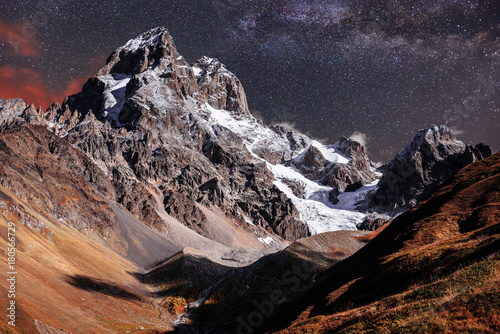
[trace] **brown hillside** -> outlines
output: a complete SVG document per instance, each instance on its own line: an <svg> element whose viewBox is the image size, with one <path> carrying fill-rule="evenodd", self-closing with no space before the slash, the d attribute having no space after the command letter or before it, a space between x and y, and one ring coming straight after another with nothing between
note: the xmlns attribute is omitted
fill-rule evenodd
<svg viewBox="0 0 500 334"><path fill-rule="evenodd" d="M498 254L500 247L500 153L464 168L417 208L398 217L365 247L351 257L328 270L314 286L290 298L267 322L268 329L289 328L282 333L371 332L465 332L473 329L477 332L496 333L500 332L500 258Z"/></svg>

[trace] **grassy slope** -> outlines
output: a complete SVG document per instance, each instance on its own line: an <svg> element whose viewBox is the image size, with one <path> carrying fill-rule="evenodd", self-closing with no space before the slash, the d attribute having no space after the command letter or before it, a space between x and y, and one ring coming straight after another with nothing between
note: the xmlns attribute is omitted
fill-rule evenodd
<svg viewBox="0 0 500 334"><path fill-rule="evenodd" d="M371 332L375 333L394 332L403 333L426 332L475 332L500 333L500 293L499 289L500 259L498 253L500 246L500 153L490 158L465 168L432 195L433 196L414 210L399 217L359 252L327 271L316 285L300 294L296 295L278 311L268 323L268 328L288 328L281 333L316 333L333 332L354 333Z"/></svg>

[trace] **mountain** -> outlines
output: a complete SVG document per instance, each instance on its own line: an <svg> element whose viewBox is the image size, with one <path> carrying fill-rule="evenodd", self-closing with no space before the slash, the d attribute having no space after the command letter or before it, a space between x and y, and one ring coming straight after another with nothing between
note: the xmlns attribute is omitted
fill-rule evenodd
<svg viewBox="0 0 500 334"><path fill-rule="evenodd" d="M128 332L161 333L172 331L216 331L228 328L235 318L253 310L256 303L278 291L287 300L294 301L299 290L321 297L315 287L370 246L375 234L356 230L366 220L369 230L409 208L406 203L421 202L463 166L492 154L487 146L466 147L445 127L432 127L422 132L383 170L375 170L361 144L345 137L328 146L284 126L267 126L250 114L243 86L236 76L215 58L202 57L190 65L178 52L166 28L155 28L133 39L112 53L102 68L86 82L81 92L54 104L45 111L18 99L0 100L0 247L9 248L9 227L15 226L16 266L18 277L16 329L0 320L0 328L16 333L105 333ZM371 268L379 259L370 255L374 263L365 263L358 269L347 267L345 274ZM0 284L0 295L6 300L9 287ZM411 167L411 173L402 175L398 170ZM392 188L396 175L404 178ZM401 215L383 231L397 225ZM385 252L394 250L387 239ZM477 202L466 203L465 208L474 208ZM7 283L6 271L0 277ZM7 267L7 256L0 260ZM403 198L405 204L394 208Z"/></svg>
<svg viewBox="0 0 500 334"><path fill-rule="evenodd" d="M244 92L238 79L216 60L204 57L191 66L178 54L168 32L161 28L150 31L131 41L111 55L106 66L86 83L81 93L67 98L61 106L54 104L43 116L31 110L26 112L31 124L43 124L89 156L112 181L114 193L109 199L123 205L135 215L161 232L167 228L161 216L162 210L203 236L210 237L210 220L202 206L215 206L217 214L228 215L238 224L264 237L269 233L287 240L294 240L307 235L307 227L301 222L294 206L273 183L273 176L263 168L264 162L253 157L245 146L245 140L220 124L218 118L240 117L257 122L249 115ZM292 154L290 139L261 126L269 137L260 142L251 143L265 156ZM276 145L267 145L264 140L273 141ZM300 139L293 143L300 150Z"/></svg>
<svg viewBox="0 0 500 334"><path fill-rule="evenodd" d="M86 83L81 92L53 105L45 112L18 99L0 100L0 176L2 247L7 250L7 226L16 225L18 276L26 278L18 282L17 331L22 332L82 332L85 327L101 334L140 328L152 332L170 330L176 319L183 297L182 281L189 281L186 298L194 298L220 279L310 234L311 229L294 203L285 193L289 188L282 183L281 172L302 178L309 185L318 185L280 163L292 159L314 143L312 139L281 126L268 127L250 115L242 86L237 78L215 59L204 57L189 65L177 52L173 40L166 29L158 28L145 33L114 52L101 70ZM310 207L319 208L333 217L336 210L315 199L303 199L300 208L309 212L311 219L321 219ZM170 281L168 275L152 282L149 278L159 269L173 265L176 276ZM168 298L158 292L175 283L179 284ZM334 247L339 238L330 238L317 249ZM351 217L364 215L348 211L346 215L351 230L356 230ZM330 153L341 155L335 149L316 144ZM330 223L330 229L337 229L345 224L342 219L338 226ZM0 328L13 330L2 321ZM356 242L351 251L361 246Z"/></svg>
<svg viewBox="0 0 500 334"><path fill-rule="evenodd" d="M112 53L103 68L85 84L81 93L66 98L62 105L56 103L45 112L18 100L1 101L2 115L1 124L8 126L25 123L45 126L85 154L111 179L112 188L105 197L124 206L138 218L161 232L168 228L162 215L167 214L204 237L214 238L215 233L206 210L216 211L215 215L230 217L237 225L263 238L270 234L286 241L292 241L315 233L340 229L356 230L356 224L363 220L364 214L355 211L350 199L333 208L329 198L334 186L339 192L354 183L356 187L372 184L355 197L360 198L373 187L374 175L370 169L362 147L358 143L359 159L342 152L355 142L326 146L282 126L268 127L250 115L243 87L238 79L216 59L204 57L189 65L178 52L172 38L165 28L156 28L132 40ZM321 172L323 186L318 186L311 174L306 178L291 167L283 167L282 162L290 166L302 164L302 156L315 149L321 150L320 154L326 161ZM292 187L303 194L298 197L287 196ZM96 178L89 178L90 182L98 186Z"/></svg>
<svg viewBox="0 0 500 334"><path fill-rule="evenodd" d="M208 231L214 226L204 210L214 211L233 220L236 224L262 237L271 234L286 241L292 241L313 234L335 230L355 229L364 219L369 208L365 200L367 195L377 189L372 201L378 211L399 212L426 198L434 188L467 164L492 154L487 146L468 147L458 142L449 129L432 127L418 134L415 138L389 165L378 187L376 172L370 164L363 147L359 143L343 137L334 145L324 145L301 134L281 126L267 127L250 114L242 83L215 58L202 57L190 65L178 52L172 38L165 28L155 28L131 40L110 55L105 66L84 85L82 92L66 98L62 105L53 104L46 113L17 99L0 102L2 113L0 124L25 122L45 126L83 152L112 179L114 193L107 198L124 206L141 220L145 220L160 232L168 228L162 215L167 214L204 237L213 238L216 233ZM434 135L435 140L426 140Z"/></svg>

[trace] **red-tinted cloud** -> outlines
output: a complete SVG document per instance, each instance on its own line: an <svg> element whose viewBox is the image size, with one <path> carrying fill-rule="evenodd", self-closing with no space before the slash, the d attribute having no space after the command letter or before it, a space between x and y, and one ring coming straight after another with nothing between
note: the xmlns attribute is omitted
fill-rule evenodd
<svg viewBox="0 0 500 334"><path fill-rule="evenodd" d="M89 77L79 77L81 78L76 78L72 79L68 82L66 90L62 93L60 100L62 100L66 97L77 93L81 91L83 87L84 84L88 81Z"/></svg>
<svg viewBox="0 0 500 334"><path fill-rule="evenodd" d="M62 91L57 91L51 88L42 78L42 74L31 69L23 68L19 69L11 66L0 66L0 98L8 99L20 97L28 104L33 103L36 107L40 106L45 110L55 102L62 102L65 97L81 91L83 85L88 78L74 78L69 81L66 88Z"/></svg>
<svg viewBox="0 0 500 334"><path fill-rule="evenodd" d="M7 45L7 55L11 56L18 54L27 57L37 57L40 53L40 42L24 24L17 22L12 23L0 21L0 43L3 43Z"/></svg>

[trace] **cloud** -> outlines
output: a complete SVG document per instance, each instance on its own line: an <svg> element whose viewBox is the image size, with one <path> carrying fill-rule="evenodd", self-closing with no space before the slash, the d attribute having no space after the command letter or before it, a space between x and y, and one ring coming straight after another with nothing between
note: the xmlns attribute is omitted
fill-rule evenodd
<svg viewBox="0 0 500 334"><path fill-rule="evenodd" d="M83 87L83 85L87 82L89 78L87 77L81 77L77 78L74 78L69 81L66 88L63 93L58 96L60 96L64 99L66 97L77 93L81 91Z"/></svg>
<svg viewBox="0 0 500 334"><path fill-rule="evenodd" d="M36 107L40 106L45 110L56 101L61 102L67 96L79 92L87 78L74 78L69 81L66 88L61 91L57 91L51 88L47 83L42 80L42 74L34 70L26 68L15 68L11 66L0 66L0 98L8 99L13 98L21 98L28 104L33 103Z"/></svg>
<svg viewBox="0 0 500 334"><path fill-rule="evenodd" d="M0 21L0 43L7 44L7 55L10 56L18 54L25 57L38 57L40 54L40 41L34 37L26 33L22 33L26 31L25 27L22 23L18 22L9 23L9 22Z"/></svg>
<svg viewBox="0 0 500 334"><path fill-rule="evenodd" d="M368 135L364 133L358 131L354 131L349 137L349 139L351 139L360 143L365 149L366 152L367 150Z"/></svg>
<svg viewBox="0 0 500 334"><path fill-rule="evenodd" d="M466 131L458 127L452 127L451 129L454 135L457 136L457 137L466 133Z"/></svg>

